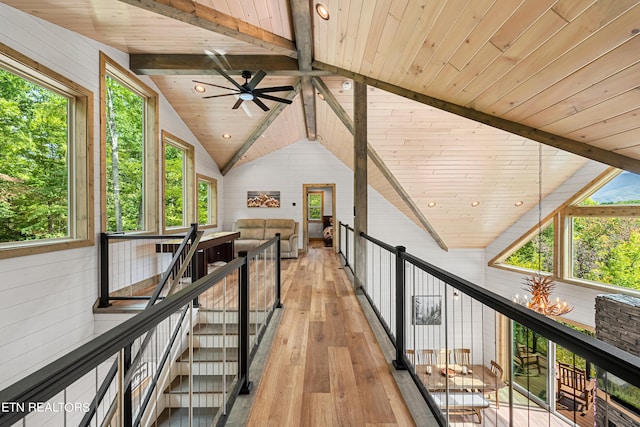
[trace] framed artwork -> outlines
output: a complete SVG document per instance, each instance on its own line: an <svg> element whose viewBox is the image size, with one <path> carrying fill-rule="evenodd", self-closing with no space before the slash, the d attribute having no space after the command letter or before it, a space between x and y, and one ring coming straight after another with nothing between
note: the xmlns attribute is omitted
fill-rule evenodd
<svg viewBox="0 0 640 427"><path fill-rule="evenodd" d="M417 295L413 297L413 325L440 325L442 321L442 312L441 295Z"/></svg>
<svg viewBox="0 0 640 427"><path fill-rule="evenodd" d="M280 191L247 191L247 207L253 208L255 207L280 208Z"/></svg>

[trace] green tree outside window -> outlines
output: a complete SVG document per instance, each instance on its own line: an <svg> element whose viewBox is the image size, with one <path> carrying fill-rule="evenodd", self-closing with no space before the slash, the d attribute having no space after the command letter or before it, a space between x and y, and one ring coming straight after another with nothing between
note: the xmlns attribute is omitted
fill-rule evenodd
<svg viewBox="0 0 640 427"><path fill-rule="evenodd" d="M0 68L0 242L6 242L69 237L69 172L68 149L69 125L69 103L68 98Z"/></svg>
<svg viewBox="0 0 640 427"><path fill-rule="evenodd" d="M109 76L106 76L106 135L107 139L106 150L107 198L107 231L115 232L144 230L143 187L144 180L143 173L144 162L143 117L143 99L131 90Z"/></svg>

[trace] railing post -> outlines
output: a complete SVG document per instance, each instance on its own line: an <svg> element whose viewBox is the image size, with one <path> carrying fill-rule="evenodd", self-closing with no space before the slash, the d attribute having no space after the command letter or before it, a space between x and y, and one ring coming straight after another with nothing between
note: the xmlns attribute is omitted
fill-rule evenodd
<svg viewBox="0 0 640 427"><path fill-rule="evenodd" d="M240 394L250 394L252 385L248 377L249 337L249 262L247 251L240 251L238 254L239 257L244 258L244 262L240 268L239 297L239 314L240 318L239 333L239 378L241 382Z"/></svg>
<svg viewBox="0 0 640 427"><path fill-rule="evenodd" d="M98 307L102 308L110 306L111 304L109 300L109 245L107 234L103 232L104 233L100 233L100 290L99 303Z"/></svg>
<svg viewBox="0 0 640 427"><path fill-rule="evenodd" d="M281 233L275 233L278 238L276 245L276 284L275 282L276 290L276 305L275 303L276 308L282 308L281 299Z"/></svg>
<svg viewBox="0 0 640 427"><path fill-rule="evenodd" d="M192 273L191 275L192 279L192 283L199 279L198 274L198 255L197 251L193 255L191 262L191 267ZM196 244L195 242L197 237L198 223L191 223L191 232L190 241L192 246ZM199 308L198 296L193 301L194 308ZM205 255L204 261L203 259L206 276L206 265L207 261Z"/></svg>
<svg viewBox="0 0 640 427"><path fill-rule="evenodd" d="M396 259L396 344L396 358L393 362L394 367L398 370L406 370L407 368L404 357L405 349L405 332L404 328L405 324L405 272L404 267L405 263L404 258L404 254L407 249L403 246L397 246L395 251Z"/></svg>
<svg viewBox="0 0 640 427"><path fill-rule="evenodd" d="M345 258L345 267L349 267L349 231L347 226L345 226L345 253L346 251Z"/></svg>
<svg viewBox="0 0 640 427"><path fill-rule="evenodd" d="M133 420L132 405L132 385L131 380L126 386L123 393L123 419L124 427L132 427ZM131 350L133 345L129 344L123 348L123 364L125 376L132 368L131 364L132 356Z"/></svg>

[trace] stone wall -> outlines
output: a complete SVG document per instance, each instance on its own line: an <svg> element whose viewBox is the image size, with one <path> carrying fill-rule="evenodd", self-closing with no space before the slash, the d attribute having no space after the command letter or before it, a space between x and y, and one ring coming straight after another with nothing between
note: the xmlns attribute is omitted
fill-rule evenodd
<svg viewBox="0 0 640 427"><path fill-rule="evenodd" d="M616 294L609 294L596 297L595 314L596 338L613 345L629 353L640 356L640 298ZM640 427L640 416L614 402L607 404L602 393L598 394L596 413L598 426L615 427L627 426Z"/></svg>

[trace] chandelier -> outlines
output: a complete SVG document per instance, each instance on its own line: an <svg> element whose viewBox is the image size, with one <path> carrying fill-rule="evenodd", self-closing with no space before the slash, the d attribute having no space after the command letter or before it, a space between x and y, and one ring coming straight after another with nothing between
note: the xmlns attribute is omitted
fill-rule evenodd
<svg viewBox="0 0 640 427"><path fill-rule="evenodd" d="M548 316L560 316L568 313L573 310L573 306L570 306L565 300L561 301L557 297L555 301L550 302L550 296L551 292L555 286L555 284L552 278L538 274L534 274L525 278L524 284L528 287L523 288L532 294L530 301L527 296L516 295L514 302L523 305L536 312Z"/></svg>
<svg viewBox="0 0 640 427"><path fill-rule="evenodd" d="M538 272L524 278L526 287L524 289L531 293L531 301L526 295L521 297L518 293L513 299L513 301L545 316L560 316L568 313L573 310L573 306L569 306L565 300L561 301L557 297L554 303L549 301L551 292L555 286L555 284L552 278L541 274L542 266L542 169L542 144L538 144L538 237L537 241L538 261Z"/></svg>

